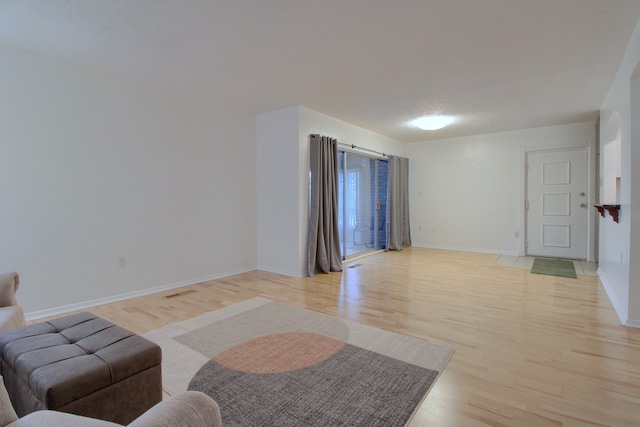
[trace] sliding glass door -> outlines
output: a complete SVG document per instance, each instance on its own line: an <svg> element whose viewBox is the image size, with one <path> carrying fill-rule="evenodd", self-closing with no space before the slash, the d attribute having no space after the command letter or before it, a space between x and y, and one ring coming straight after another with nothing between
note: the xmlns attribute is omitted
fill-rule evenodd
<svg viewBox="0 0 640 427"><path fill-rule="evenodd" d="M387 167L387 161L340 150L338 154L339 184L338 218L342 253L344 259L369 251L382 249L386 246L385 223Z"/></svg>

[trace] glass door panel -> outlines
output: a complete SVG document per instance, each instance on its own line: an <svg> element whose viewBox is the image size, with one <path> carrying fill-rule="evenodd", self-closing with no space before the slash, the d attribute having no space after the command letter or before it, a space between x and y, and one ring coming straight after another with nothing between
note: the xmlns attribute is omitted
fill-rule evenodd
<svg viewBox="0 0 640 427"><path fill-rule="evenodd" d="M386 173L384 173L384 185L380 184L379 170L386 171L386 161L371 158L347 152L339 152L338 166L339 170L339 223L342 254L345 259L361 253L382 248L385 246L384 232L380 233L380 226L384 226L384 211L381 207L386 206Z"/></svg>
<svg viewBox="0 0 640 427"><path fill-rule="evenodd" d="M373 201L374 195L372 186L375 169L374 170L375 161L361 156L347 153L347 182L346 180L348 221L346 230L347 236L347 248L346 255L351 256L355 254L373 249L373 230L374 212Z"/></svg>
<svg viewBox="0 0 640 427"><path fill-rule="evenodd" d="M376 240L377 244L377 249L382 249L386 248L386 217L387 195L388 165L388 161L377 161L377 224L376 228L377 232Z"/></svg>

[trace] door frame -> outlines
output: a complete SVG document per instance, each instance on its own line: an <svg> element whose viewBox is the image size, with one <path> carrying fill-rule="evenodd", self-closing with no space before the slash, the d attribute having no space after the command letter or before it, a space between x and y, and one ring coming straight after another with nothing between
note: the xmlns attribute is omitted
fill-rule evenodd
<svg viewBox="0 0 640 427"><path fill-rule="evenodd" d="M574 145L547 147L523 147L521 154L521 196L519 202L520 220L520 234L519 255L524 257L527 253L526 243L527 239L527 211L525 205L528 195L528 175L527 164L529 153L547 153L557 151L563 151L581 149L586 150L587 160L587 207L586 246L586 261L591 262L596 262L595 251L596 234L595 225L597 220L596 215L596 211L593 207L595 199L595 193L597 186L595 180L595 165L596 160L593 155L595 147L595 138L586 145Z"/></svg>

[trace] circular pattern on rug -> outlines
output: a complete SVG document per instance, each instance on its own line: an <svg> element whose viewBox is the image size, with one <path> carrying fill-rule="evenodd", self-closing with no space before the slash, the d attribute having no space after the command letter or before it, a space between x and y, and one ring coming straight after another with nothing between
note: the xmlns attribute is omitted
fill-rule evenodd
<svg viewBox="0 0 640 427"><path fill-rule="evenodd" d="M212 359L205 363L191 379L187 389L203 392L214 399L219 405L224 425L228 427L267 426L293 427L304 426L376 426L405 425L437 377L439 371L433 371L346 343L341 349L327 359L308 367L290 371L266 374L251 373L228 368Z"/></svg>
<svg viewBox="0 0 640 427"><path fill-rule="evenodd" d="M248 373L263 374L278 373L297 370L312 366L328 359L344 347L345 343L341 341L315 333L299 332L289 332L285 333L275 334L255 338L226 350L215 356L212 360L227 368Z"/></svg>

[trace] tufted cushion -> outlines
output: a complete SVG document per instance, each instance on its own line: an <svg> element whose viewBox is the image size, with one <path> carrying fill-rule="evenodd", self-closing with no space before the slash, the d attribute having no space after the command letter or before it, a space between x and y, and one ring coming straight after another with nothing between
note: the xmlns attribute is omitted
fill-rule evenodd
<svg viewBox="0 0 640 427"><path fill-rule="evenodd" d="M161 363L161 350L157 345L108 321L89 313L80 313L75 315L23 327L0 333L0 360L3 372L11 371L11 376L19 380L22 389L27 388L39 402L38 406L49 409L57 409L98 391L107 389L111 386Z"/></svg>

